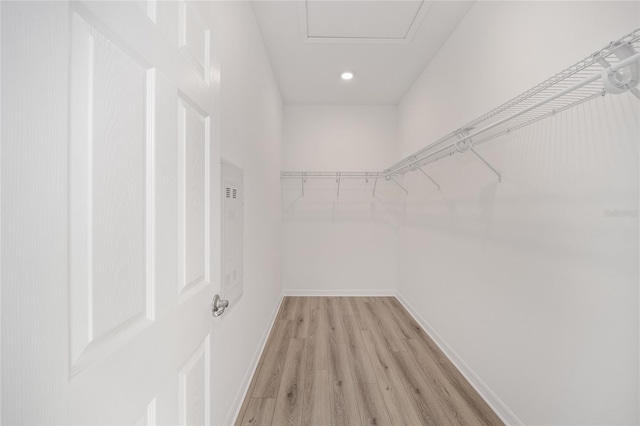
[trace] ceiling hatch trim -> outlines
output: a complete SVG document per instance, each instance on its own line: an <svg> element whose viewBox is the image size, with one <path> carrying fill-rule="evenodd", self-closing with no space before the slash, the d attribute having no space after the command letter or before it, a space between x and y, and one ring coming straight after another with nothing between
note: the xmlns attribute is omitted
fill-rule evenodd
<svg viewBox="0 0 640 426"><path fill-rule="evenodd" d="M309 0L303 0L296 2L298 6L299 30L301 40L306 43L350 44L406 44L410 43L423 21L433 3L433 0L421 0L418 8L411 20L409 27L402 36L389 36L385 37L371 36L335 36L317 35L309 34ZM317 3L334 3L315 0L311 0ZM363 2L352 0L355 3L366 3Z"/></svg>

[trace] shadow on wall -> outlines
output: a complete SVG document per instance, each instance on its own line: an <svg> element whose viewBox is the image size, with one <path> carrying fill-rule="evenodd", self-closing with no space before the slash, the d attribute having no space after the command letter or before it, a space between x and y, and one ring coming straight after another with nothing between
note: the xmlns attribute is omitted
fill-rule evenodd
<svg viewBox="0 0 640 426"><path fill-rule="evenodd" d="M282 179L283 219L285 223L300 222L337 223L369 223L387 226L396 231L399 227L399 213L403 205L404 193L393 183L379 178L377 184L373 178L368 181L352 179L341 179L339 185L335 179L308 179L304 185L304 196L301 179Z"/></svg>

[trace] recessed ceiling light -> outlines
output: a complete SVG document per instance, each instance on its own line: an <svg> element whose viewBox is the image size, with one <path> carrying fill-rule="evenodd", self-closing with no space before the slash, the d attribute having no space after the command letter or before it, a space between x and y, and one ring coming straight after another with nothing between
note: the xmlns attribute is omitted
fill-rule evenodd
<svg viewBox="0 0 640 426"><path fill-rule="evenodd" d="M353 77L354 76L352 72L344 72L341 74L341 78L344 80L351 80Z"/></svg>

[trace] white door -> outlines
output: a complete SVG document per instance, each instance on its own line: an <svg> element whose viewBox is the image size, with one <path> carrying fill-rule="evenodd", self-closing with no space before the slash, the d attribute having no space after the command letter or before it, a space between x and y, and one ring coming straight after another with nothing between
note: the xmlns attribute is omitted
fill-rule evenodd
<svg viewBox="0 0 640 426"><path fill-rule="evenodd" d="M141 2L1 2L1 34L1 219L2 349L2 424L211 424L211 296L219 289L219 160L215 122L219 80L215 54L214 15L206 3L149 1Z"/></svg>

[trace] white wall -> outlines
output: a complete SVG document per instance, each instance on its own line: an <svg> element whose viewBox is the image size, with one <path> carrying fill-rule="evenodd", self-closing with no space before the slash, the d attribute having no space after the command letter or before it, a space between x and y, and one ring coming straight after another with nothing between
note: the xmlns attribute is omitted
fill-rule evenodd
<svg viewBox="0 0 640 426"><path fill-rule="evenodd" d="M221 96L220 110L222 158L244 169L245 209L244 295L221 317L214 321L213 370L214 379L212 419L215 425L232 423L244 395L264 337L280 298L282 287L282 262L281 189L279 175L281 167L282 115L282 100L249 2L237 2L216 2L216 10L220 27Z"/></svg>
<svg viewBox="0 0 640 426"><path fill-rule="evenodd" d="M638 101L629 94L601 98L477 148L503 175L503 184L471 155L458 155L427 167L442 187L442 192L429 190L423 178L412 173L404 179L410 190L398 239L398 291L524 424L639 424L638 289L639 276L638 217L607 217L605 209L638 209L638 142L640 138ZM475 5L446 44L399 105L400 156L404 156L473 119L640 25L640 2L480 2Z"/></svg>
<svg viewBox="0 0 640 426"><path fill-rule="evenodd" d="M315 180L309 179L305 185L305 193L302 197L300 180L283 180L284 242L283 284L286 292L300 294L314 292L354 294L395 291L396 240L397 220L393 210L396 191L389 182L377 182L376 197L372 196L374 180L341 180L339 198L335 179ZM283 170L350 171L381 171L396 155L396 107L389 106L287 105L284 110Z"/></svg>

